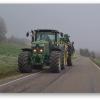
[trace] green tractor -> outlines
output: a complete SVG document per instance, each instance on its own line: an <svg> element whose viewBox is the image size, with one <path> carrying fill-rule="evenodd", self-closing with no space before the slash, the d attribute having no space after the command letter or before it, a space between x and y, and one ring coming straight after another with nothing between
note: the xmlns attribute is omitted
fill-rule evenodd
<svg viewBox="0 0 100 100"><path fill-rule="evenodd" d="M50 66L50 71L53 72L59 73L60 72L64 69L66 64L69 66L73 65L72 64L70 54L69 56L67 51L68 45L68 43L66 43L64 37L63 33L60 32L56 30L44 29L39 29L37 30L31 31L31 32L32 39L31 48L23 48L21 53L19 54L18 61L18 68L20 72L24 73L28 73L32 72L32 69L39 68L37 69L42 69L44 65L45 66ZM29 35L29 31L26 35L28 37Z"/></svg>

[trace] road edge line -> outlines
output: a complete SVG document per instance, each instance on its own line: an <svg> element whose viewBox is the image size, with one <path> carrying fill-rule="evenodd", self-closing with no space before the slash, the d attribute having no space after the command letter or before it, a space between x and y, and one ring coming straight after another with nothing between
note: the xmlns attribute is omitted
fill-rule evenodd
<svg viewBox="0 0 100 100"><path fill-rule="evenodd" d="M38 74L42 72L43 71L39 71L39 72L32 74L19 78L16 79L8 82L6 83L1 84L0 87L7 85L8 85L17 81L22 80L31 76L37 75Z"/></svg>
<svg viewBox="0 0 100 100"><path fill-rule="evenodd" d="M89 59L94 66L96 66L96 69L97 67L100 71L100 67L96 64L90 59Z"/></svg>

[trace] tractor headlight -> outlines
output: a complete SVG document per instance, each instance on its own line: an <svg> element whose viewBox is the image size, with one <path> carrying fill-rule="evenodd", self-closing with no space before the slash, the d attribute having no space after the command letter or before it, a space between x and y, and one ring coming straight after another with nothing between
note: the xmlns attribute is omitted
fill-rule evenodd
<svg viewBox="0 0 100 100"><path fill-rule="evenodd" d="M40 49L40 53L44 52L43 51L43 49Z"/></svg>
<svg viewBox="0 0 100 100"><path fill-rule="evenodd" d="M33 49L33 52L36 53L43 53L43 49L38 49L40 48L36 49Z"/></svg>
<svg viewBox="0 0 100 100"><path fill-rule="evenodd" d="M38 50L34 49L33 48L33 52L36 52Z"/></svg>

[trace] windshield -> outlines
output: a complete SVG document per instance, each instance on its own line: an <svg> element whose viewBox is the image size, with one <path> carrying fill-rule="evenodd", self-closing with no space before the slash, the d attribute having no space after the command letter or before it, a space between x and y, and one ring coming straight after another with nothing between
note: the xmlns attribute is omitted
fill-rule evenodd
<svg viewBox="0 0 100 100"><path fill-rule="evenodd" d="M50 32L37 32L37 36L36 40L42 40L51 41L55 41L55 34Z"/></svg>

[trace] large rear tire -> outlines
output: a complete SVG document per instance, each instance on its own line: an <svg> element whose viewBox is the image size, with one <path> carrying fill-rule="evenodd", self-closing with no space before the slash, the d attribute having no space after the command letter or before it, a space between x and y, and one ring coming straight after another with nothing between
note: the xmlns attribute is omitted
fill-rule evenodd
<svg viewBox="0 0 100 100"><path fill-rule="evenodd" d="M23 51L25 52L21 52L18 58L18 68L21 73L28 73L32 72L32 68L30 63L30 59L31 53L27 51Z"/></svg>
<svg viewBox="0 0 100 100"><path fill-rule="evenodd" d="M54 51L51 53L50 60L50 70L51 72L60 73L61 71L61 53L58 51Z"/></svg>

